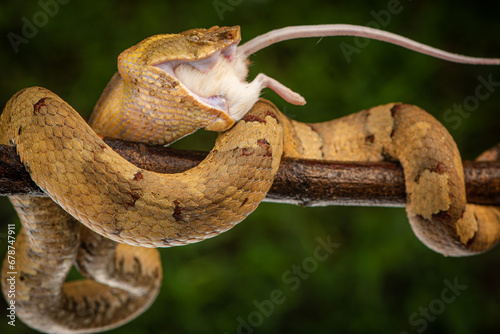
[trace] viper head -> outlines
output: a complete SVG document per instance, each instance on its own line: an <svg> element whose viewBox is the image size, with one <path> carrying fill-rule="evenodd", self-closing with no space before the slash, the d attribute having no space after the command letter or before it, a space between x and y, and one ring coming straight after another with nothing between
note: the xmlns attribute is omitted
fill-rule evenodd
<svg viewBox="0 0 500 334"><path fill-rule="evenodd" d="M240 27L213 27L209 29L192 29L179 34L161 35L152 36L122 53L119 57L118 67L120 75L132 89L141 90L148 96L154 91L158 98L164 97L166 101L173 100L172 108L177 109L181 108L174 103L180 98L187 117L198 117L200 109L209 114L217 115L217 121L212 125L202 125L211 130L226 130L246 114L258 99L261 91L265 87L270 87L290 102L297 104L306 103L299 95L292 92L275 80L261 74L252 82L246 82L249 62L246 57L236 51L241 38Z"/></svg>

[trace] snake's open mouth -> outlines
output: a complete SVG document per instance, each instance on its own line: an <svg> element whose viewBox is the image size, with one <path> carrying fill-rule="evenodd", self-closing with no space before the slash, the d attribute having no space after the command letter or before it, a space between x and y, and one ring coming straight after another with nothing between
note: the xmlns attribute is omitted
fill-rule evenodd
<svg viewBox="0 0 500 334"><path fill-rule="evenodd" d="M306 102L302 97L277 81L263 74L259 74L252 82L246 82L249 60L238 53L237 45L238 41L214 53L209 57L195 61L170 61L155 65L173 76L200 102L225 113L235 121L241 120L258 100L261 91L264 87L269 87L290 103L301 105Z"/></svg>

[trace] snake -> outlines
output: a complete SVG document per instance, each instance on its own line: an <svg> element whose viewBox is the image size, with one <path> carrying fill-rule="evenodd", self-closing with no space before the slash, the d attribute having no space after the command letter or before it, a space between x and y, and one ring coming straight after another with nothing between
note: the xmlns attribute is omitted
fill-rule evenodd
<svg viewBox="0 0 500 334"><path fill-rule="evenodd" d="M11 276L6 258L2 271L2 291L9 305L15 305L16 314L29 326L39 331L55 333L86 333L104 331L127 323L146 310L157 296L163 279L158 248L185 245L206 240L230 229L255 210L271 186L282 157L344 161L397 161L403 166L407 196L406 212L414 233L428 248L447 256L468 256L488 251L500 241L500 211L497 207L467 204L460 153L451 135L432 115L414 105L391 103L371 108L337 119L320 123L302 123L286 117L275 105L259 96L263 88L270 88L291 104L303 105L304 98L276 80L262 73L247 83L249 55L276 42L294 38L346 35L378 39L449 61L477 64L499 64L498 59L468 57L442 51L394 34L371 28L340 24L289 27L272 31L239 46L241 39L240 27L215 27L149 37L118 55L118 70L104 90L88 123L68 104L53 92L41 87L32 87L21 90L8 101L0 118L0 144L14 146L26 170L48 197L10 196L23 227L16 239L16 298L10 299L7 281ZM167 145L202 128L219 132L213 149L199 165L182 173L161 174L136 167L111 149L102 139L108 137L159 145ZM74 264L85 279L66 282L66 276ZM478 160L498 160L499 150L485 152Z"/></svg>

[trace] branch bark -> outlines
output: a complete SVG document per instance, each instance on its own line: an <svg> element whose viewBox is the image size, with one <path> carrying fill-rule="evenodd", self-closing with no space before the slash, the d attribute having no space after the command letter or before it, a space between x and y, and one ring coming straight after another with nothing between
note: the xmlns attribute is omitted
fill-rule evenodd
<svg viewBox="0 0 500 334"><path fill-rule="evenodd" d="M403 170L399 164L388 162L371 163L349 162L331 162L291 159L283 159L276 178L265 200L269 202L287 203L305 206L343 205L362 206L380 206L403 207L406 200ZM207 152L187 151L109 139L105 139L107 143L127 160L141 168L161 173L178 173L194 167L206 156ZM468 202L487 205L500 205L500 161L486 162L476 162L464 161L464 170ZM36 185L25 170L16 153L14 148L0 145L0 196L20 195L47 196Z"/></svg>

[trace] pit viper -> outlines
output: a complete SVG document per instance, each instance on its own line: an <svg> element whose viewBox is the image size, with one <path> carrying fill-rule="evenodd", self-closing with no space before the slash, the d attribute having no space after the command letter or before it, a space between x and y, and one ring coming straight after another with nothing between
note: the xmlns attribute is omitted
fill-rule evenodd
<svg viewBox="0 0 500 334"><path fill-rule="evenodd" d="M21 90L8 101L0 119L0 144L15 146L21 161L36 183L50 198L14 196L10 199L23 225L15 244L17 280L15 304L18 316L28 325L43 332L60 333L80 333L101 331L122 325L140 314L153 302L161 286L162 274L157 247L179 246L201 241L227 231L255 210L270 188L282 157L345 161L399 161L404 169L407 198L406 211L412 228L418 238L431 249L449 256L471 255L487 251L498 242L500 235L500 213L499 208L467 204L460 154L450 134L435 118L418 107L401 103L389 103L328 122L308 124L289 119L270 102L258 97L262 88L269 87L290 103L305 104L303 98L274 79L260 73L251 83L246 82L249 55L266 46L285 39L316 36L351 35L380 39L448 60L470 63L498 64L498 60L460 56L435 49L392 34L369 28L345 25L284 28L259 37L239 47L240 27L216 27L151 37L119 54L118 71L108 84L97 104L88 124L62 99L47 89L34 87ZM102 139L106 136L164 146L201 128L220 132L213 149L199 165L183 173L160 174L136 167L114 152ZM74 264L87 279L65 283L67 273ZM2 273L2 289L7 300L9 271L5 260ZM480 159L497 159L496 153L489 152Z"/></svg>

